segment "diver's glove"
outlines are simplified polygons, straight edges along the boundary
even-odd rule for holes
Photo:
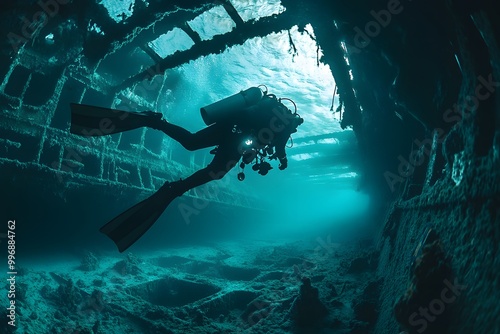
[[[282,170],[286,169],[288,165],[288,161],[286,157],[282,158],[279,158],[280,164],[278,167],[281,171]]]

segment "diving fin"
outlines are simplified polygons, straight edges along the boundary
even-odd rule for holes
[[[139,128],[145,126],[150,126],[162,120],[162,114],[149,111],[147,112],[133,112],[81,104],[70,103],[71,115],[71,123],[70,132],[82,136],[103,136]]]
[[[100,232],[106,234],[117,246],[120,253],[124,251],[137,241],[157,220],[173,200],[179,195],[170,187],[171,183],[167,183],[158,190],[158,191],[148,198],[135,205],[119,215],[105,225],[100,228]]]

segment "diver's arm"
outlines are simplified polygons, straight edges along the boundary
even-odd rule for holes
[[[289,133],[288,135],[284,133],[280,133],[280,135],[276,138],[275,143],[275,154],[274,156],[279,159],[280,163],[279,168],[281,170],[285,170],[283,169],[287,168],[288,163],[285,149],[287,141],[288,143]]]

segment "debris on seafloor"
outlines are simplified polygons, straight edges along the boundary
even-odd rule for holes
[[[140,261],[136,256],[131,253],[128,253],[125,259],[118,262],[115,264],[114,268],[119,274],[124,275],[132,274],[135,275],[139,274],[141,272],[140,265]]]
[[[353,329],[357,329],[353,333],[366,333],[372,331],[378,318],[380,305],[379,300],[380,292],[384,279],[379,277],[379,279],[368,283],[364,289],[363,292],[353,304],[353,308],[355,319],[351,323]]]
[[[302,283],[299,294],[295,299],[290,310],[290,314],[296,325],[300,327],[308,327],[317,325],[328,315],[328,311],[324,304],[320,301],[318,289],[312,286],[310,278],[304,277],[302,279]]]
[[[100,265],[99,260],[92,252],[87,252],[83,257],[81,262],[80,269],[84,271],[94,271],[98,269]]]

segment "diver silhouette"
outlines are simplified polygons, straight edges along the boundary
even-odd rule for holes
[[[215,147],[210,153],[214,154],[214,158],[208,165],[184,179],[172,182],[168,181],[151,196],[116,217],[99,229],[114,241],[121,253],[139,239],[156,221],[172,201],[189,190],[214,180],[219,180],[240,162],[240,167],[253,163],[252,169],[265,176],[272,167],[266,160],[280,160],[279,169],[284,170],[288,165],[285,148],[289,138],[303,122],[292,99],[280,98],[261,90],[259,85],[248,89],[200,109],[201,115],[207,127],[193,133],[164,119],[162,114],[150,111],[142,112],[131,112],[72,103],[71,108],[71,133],[86,136],[103,136],[144,127],[160,130],[190,151],[211,147]],[[296,109],[294,113],[283,104],[282,100],[291,101]],[[238,178],[241,182],[244,178],[244,174],[239,172]]]

